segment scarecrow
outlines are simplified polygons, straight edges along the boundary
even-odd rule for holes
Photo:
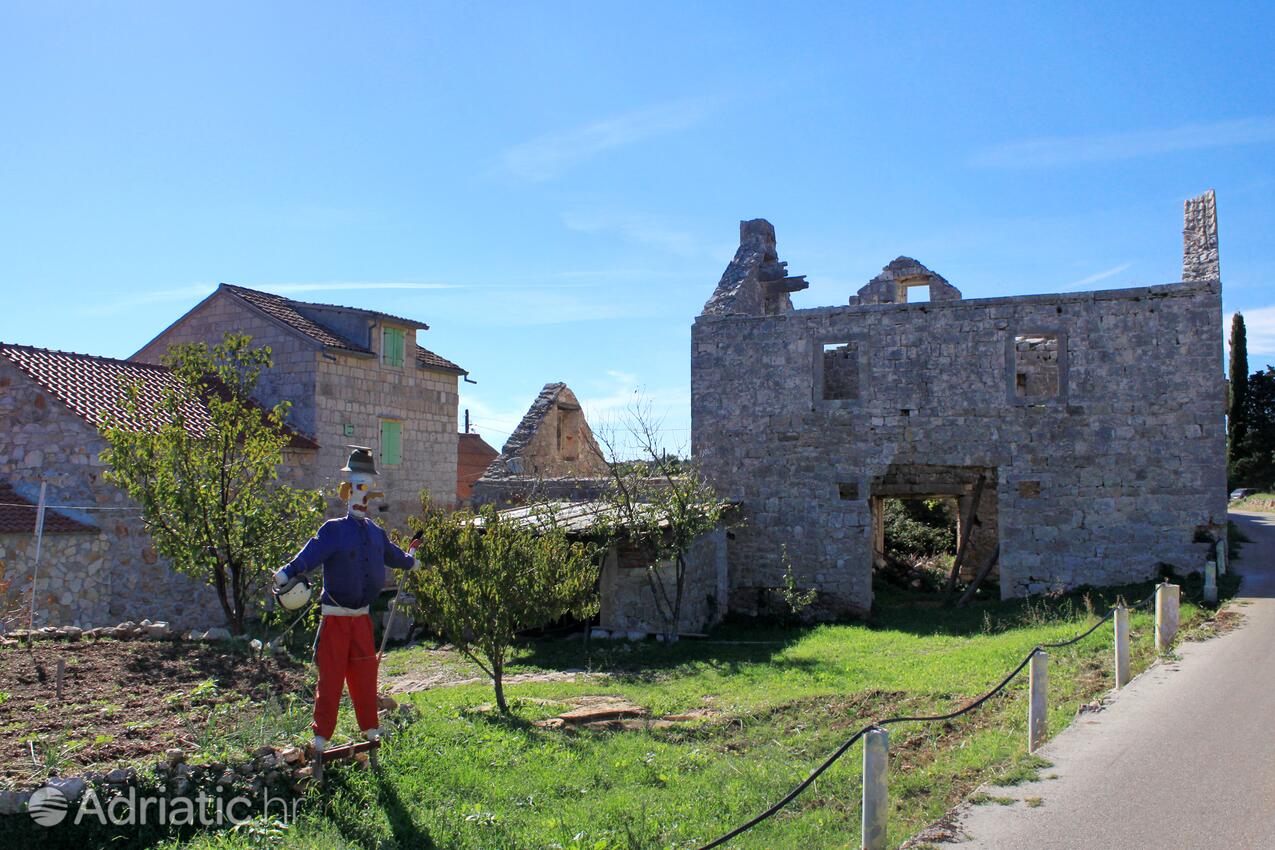
[[[287,593],[316,567],[323,567],[322,619],[314,642],[318,676],[313,722],[316,779],[321,777],[324,750],[335,729],[341,695],[347,683],[359,727],[375,748],[380,739],[377,690],[378,659],[369,607],[386,585],[386,567],[409,569],[415,565],[414,552],[419,545],[419,533],[405,552],[391,542],[385,531],[368,517],[369,502],[384,495],[374,489],[376,472],[370,448],[352,446],[339,493],[348,506],[344,518],[328,520],[294,558],[274,575],[277,594]]]

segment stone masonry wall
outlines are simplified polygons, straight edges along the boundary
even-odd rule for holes
[[[728,594],[727,538],[725,529],[720,528],[698,539],[688,553],[679,633],[700,633],[720,621],[725,614]],[[655,604],[647,568],[621,567],[614,546],[604,562],[600,578],[600,598],[599,627],[618,637],[631,633],[662,633],[665,627],[663,618]],[[658,579],[663,583],[669,599],[673,598],[675,590],[675,572],[670,564],[657,570]]]
[[[452,507],[456,497],[458,385],[455,373],[417,368],[413,351],[409,350],[403,368],[383,367],[377,358],[326,355],[319,361],[316,403],[318,413],[316,437],[319,443],[317,484],[327,493],[334,492],[349,453],[347,444],[371,445],[377,458],[379,484],[387,496],[379,505],[388,509],[377,514],[391,528],[406,529],[406,515],[419,513],[419,492],[426,488],[438,505]],[[389,467],[381,461],[380,419],[398,419],[402,424],[402,464]],[[346,425],[353,433],[347,437]]]
[[[272,350],[273,368],[261,374],[256,394],[259,400],[270,406],[287,399],[292,405],[286,422],[297,430],[312,437],[316,431],[315,380],[316,362],[320,356],[321,347],[304,339],[250,308],[229,292],[219,291],[203,302],[136,353],[131,359],[158,364],[169,347],[177,344],[203,342],[215,346],[227,332],[243,333],[252,337],[254,347],[268,345]]]
[[[1151,577],[1161,561],[1183,570],[1200,568],[1204,555],[1193,539],[1198,528],[1226,521],[1220,283],[1212,281],[1102,292],[800,310],[774,316],[730,314],[729,305],[710,302],[717,314],[699,316],[692,330],[692,450],[725,498],[739,502],[745,519],[730,547],[732,607],[747,609],[758,588],[781,583],[780,546],[785,543],[799,584],[820,587],[832,609],[860,613],[871,607],[872,486],[892,465],[933,464],[995,469],[1002,595],[1011,596],[1088,583],[1107,584]],[[1058,341],[1058,394],[1025,398],[1016,392],[1016,336],[1054,335]],[[825,399],[819,387],[824,345],[852,344],[859,372],[857,398]]]
[[[48,504],[90,506],[114,510],[62,511],[101,530],[97,533],[48,534],[43,541],[39,570],[36,625],[106,626],[142,616],[170,621],[177,629],[223,625],[224,618],[211,588],[172,572],[155,551],[142,526],[139,508],[122,491],[101,479],[105,468],[98,455],[106,444],[94,428],[40,388],[12,364],[0,360],[0,477],[34,502],[42,475],[48,481]],[[34,535],[0,534],[0,610],[29,603],[34,552]]]

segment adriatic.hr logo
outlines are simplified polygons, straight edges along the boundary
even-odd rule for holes
[[[67,799],[60,789],[50,786],[43,786],[33,792],[28,804],[28,811],[34,821],[41,826],[50,827],[55,826],[64,820],[69,808]]]

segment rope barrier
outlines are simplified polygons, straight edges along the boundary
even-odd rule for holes
[[[1039,644],[1032,648],[1014,669],[989,691],[967,705],[955,711],[944,714],[919,716],[897,716],[876,721],[860,729],[817,767],[800,783],[779,801],[757,816],[698,849],[709,850],[719,847],[775,815],[795,799],[823,773],[837,761],[862,737],[871,730],[889,725],[911,722],[938,722],[953,719],[973,711],[1004,690],[1029,663],[1034,655],[1043,649],[1058,649],[1072,645],[1087,637],[1112,618],[1116,610],[1114,606],[1092,626],[1077,636],[1065,641]],[[1128,607],[1132,609],[1139,609],[1155,598],[1154,591],[1144,599]]]

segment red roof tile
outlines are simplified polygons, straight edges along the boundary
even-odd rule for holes
[[[314,340],[326,346],[366,353],[371,353],[368,348],[353,342],[341,336],[330,329],[302,315],[296,308],[293,301],[282,296],[222,283],[221,288]]]
[[[456,372],[460,374],[468,374],[467,370],[448,360],[418,345],[416,351],[416,357],[418,368],[430,368]]]
[[[298,301],[277,295],[230,284],[222,283],[221,288],[322,345],[367,354],[372,353],[371,349],[346,338],[330,328],[302,314],[297,307],[310,307],[342,311],[387,319],[417,328],[429,329],[425,323],[381,312],[335,305]],[[468,374],[466,369],[418,345],[416,357],[419,368],[431,368]]]
[[[37,504],[21,496],[6,482],[0,481],[0,533],[34,534],[38,509]],[[70,516],[46,507],[44,522],[44,533],[96,533],[98,528],[79,521]]]
[[[126,387],[136,385],[140,387],[142,403],[152,426],[165,421],[158,410],[165,391],[176,386],[176,379],[168,368],[163,366],[12,344],[0,343],[0,353],[41,387],[94,427],[100,428],[108,422],[126,423]],[[196,435],[204,433],[210,423],[209,410],[201,403],[189,403],[181,409],[189,430]],[[290,446],[297,448],[318,448],[315,440],[285,427],[291,439]],[[145,423],[136,423],[134,427],[145,427]]]

